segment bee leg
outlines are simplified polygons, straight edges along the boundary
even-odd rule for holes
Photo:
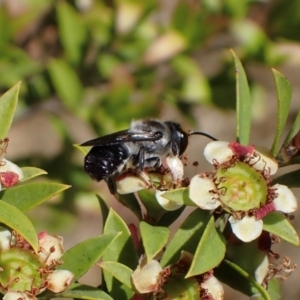
[[[115,183],[112,177],[109,177],[105,179],[106,182],[109,189],[110,193],[114,195],[117,192]]]
[[[148,174],[143,171],[140,171],[139,174],[140,177],[144,180],[148,187],[149,188],[155,188],[153,184],[152,184],[148,175]]]

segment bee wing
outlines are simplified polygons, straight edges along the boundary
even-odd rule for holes
[[[117,132],[108,135],[87,141],[80,145],[81,146],[105,146],[118,144],[128,142],[150,141],[155,141],[161,138],[162,136],[163,135],[159,132],[143,132],[139,133],[129,132],[128,130],[125,130]]]

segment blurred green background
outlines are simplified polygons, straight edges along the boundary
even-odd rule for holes
[[[294,90],[291,119],[299,107],[300,45],[300,0],[271,0],[253,1],[229,0],[142,0],[79,0],[75,1],[53,0],[0,0],[0,90],[1,94],[21,80],[22,84],[18,109],[10,135],[8,158],[23,166],[28,165],[44,168],[49,174],[45,180],[53,180],[72,185],[71,189],[47,205],[47,210],[38,210],[31,216],[39,229],[45,228],[61,234],[80,234],[77,240],[100,233],[101,221],[94,228],[92,218],[98,219],[94,190],[112,201],[105,184],[92,182],[83,170],[83,156],[73,145],[104,134],[127,128],[131,120],[148,117],[164,118],[181,122],[186,128],[202,130],[226,140],[234,139],[235,77],[233,62],[229,49],[233,49],[243,62],[249,78],[253,99],[253,142],[270,147],[275,129],[276,110],[275,91],[270,68],[278,68],[292,83]],[[288,299],[297,299],[298,288],[289,289]],[[192,151],[199,153],[199,146],[191,146]],[[89,226],[85,228],[83,218]],[[113,207],[118,205],[112,202]]]

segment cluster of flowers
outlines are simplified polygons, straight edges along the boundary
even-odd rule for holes
[[[70,271],[56,268],[63,263],[59,259],[63,253],[63,242],[61,237],[42,232],[38,234],[39,249],[36,253],[29,244],[19,234],[4,227],[0,226],[0,292],[4,294],[3,300],[35,300],[36,296],[47,290],[57,293],[61,292],[67,289],[71,283],[74,276]],[[2,150],[0,158],[0,189],[12,187],[20,181],[23,177],[22,169],[15,164],[7,160],[3,157],[6,146],[0,150]],[[4,142],[6,145],[8,141],[6,138]]]
[[[260,242],[266,240],[263,228],[263,218],[273,211],[279,211],[285,214],[297,211],[297,200],[292,192],[287,186],[279,184],[272,185],[271,177],[278,171],[278,162],[265,151],[259,151],[252,146],[244,146],[236,142],[212,141],[204,148],[204,155],[207,161],[213,165],[213,171],[198,174],[191,178],[188,188],[189,197],[200,209],[224,211],[228,214],[228,218],[233,234],[242,242],[248,243],[254,241]],[[162,278],[169,278],[171,271],[166,276],[166,270],[162,270],[158,261],[152,261],[145,264],[143,260],[133,276],[137,291],[144,292],[156,291],[157,286],[162,287]],[[117,182],[118,192],[123,193],[129,193],[149,187],[141,178],[130,176],[123,176],[121,180]],[[269,272],[277,272],[275,266],[270,271],[270,262],[268,255],[271,251],[271,245],[265,249],[265,256],[255,273],[256,281],[261,284],[268,277],[272,277]],[[158,203],[167,210],[174,210],[182,206],[164,198],[165,191],[157,189],[156,196]],[[207,294],[210,298],[203,297],[200,299],[223,299],[223,290],[214,282],[213,287],[207,287]],[[289,273],[295,268],[287,263],[280,267]],[[185,255],[178,263],[184,262],[188,265]],[[202,274],[203,278],[211,277],[216,280],[212,275]],[[270,234],[267,233],[267,238],[270,241]]]

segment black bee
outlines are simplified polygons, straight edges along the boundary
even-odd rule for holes
[[[137,171],[142,175],[144,169],[149,168],[154,170],[160,167],[162,163],[162,159],[170,157],[180,158],[188,146],[188,136],[196,134],[204,135],[214,140],[216,140],[208,134],[201,132],[185,132],[177,122],[154,120],[140,120],[132,121],[129,129],[120,131],[85,142],[80,146],[93,146],[85,158],[84,164],[84,168],[91,178],[97,181],[106,180],[111,193],[116,193],[113,177],[127,170],[132,169]],[[172,174],[176,172],[170,168]]]

